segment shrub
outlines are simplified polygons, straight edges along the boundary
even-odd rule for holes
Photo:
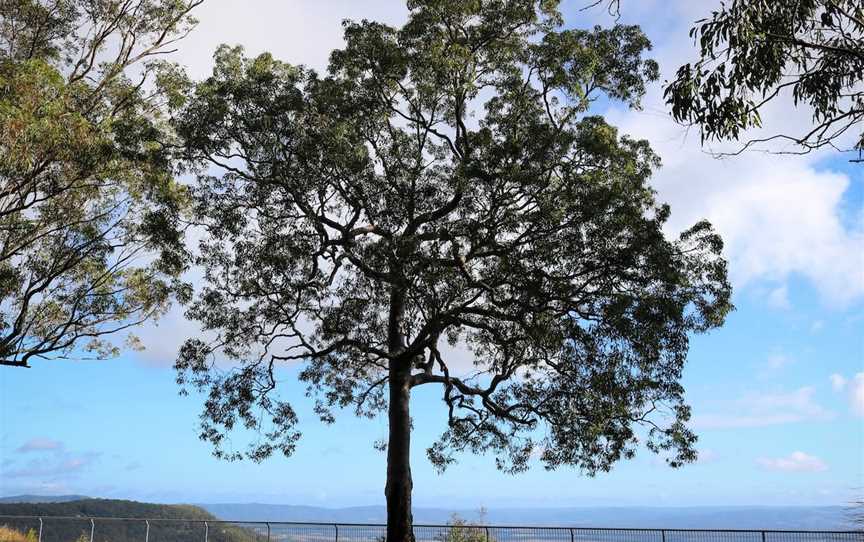
[[[5,526],[0,525],[0,542],[37,542],[37,536],[34,530],[29,530],[26,534]]]
[[[482,525],[485,518],[485,510],[481,508],[478,523],[474,523],[464,519],[457,514],[453,514],[448,522],[449,529],[445,535],[440,538],[441,542],[498,542],[486,530]]]

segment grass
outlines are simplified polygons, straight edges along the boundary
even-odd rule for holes
[[[9,528],[5,526],[0,526],[0,542],[36,542],[37,538],[36,533],[32,530],[25,534]]]

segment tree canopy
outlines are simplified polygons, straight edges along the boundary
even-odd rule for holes
[[[793,2],[767,2],[760,0],[734,0],[698,22],[690,32],[700,47],[700,57],[696,62],[683,65],[664,93],[676,120],[697,124],[704,140],[737,140],[746,129],[762,126],[760,112],[772,100],[790,97],[796,106],[808,107],[812,112],[813,126],[801,133],[778,133],[746,141],[740,150],[756,146],[783,153],[805,153],[825,147],[848,151],[864,149],[864,130],[860,127],[864,116],[864,7],[858,0],[804,0]]]
[[[0,365],[26,367],[31,360],[64,357],[82,349],[102,358],[118,351],[108,336],[164,312],[175,285],[173,280],[183,268],[182,240],[174,219],[185,201],[184,191],[174,182],[168,126],[161,112],[178,94],[183,78],[178,69],[157,59],[195,24],[188,13],[204,0],[11,0],[0,2],[0,251]]]
[[[345,48],[334,51],[326,74],[280,62],[267,53],[248,59],[240,47],[220,47],[212,76],[201,82],[175,119],[190,161],[200,167],[193,212],[204,233],[193,262],[204,270],[203,287],[187,311],[213,339],[189,338],[176,362],[179,382],[206,392],[201,434],[221,457],[262,459],[277,451],[290,456],[300,436],[295,409],[277,394],[278,368],[297,363],[322,422],[332,422],[334,408],[350,408],[363,417],[388,411],[388,540],[410,540],[410,389],[420,386],[438,386],[449,428],[427,452],[432,463],[444,469],[459,451],[494,452],[499,469],[523,471],[534,453],[547,468],[572,465],[589,474],[609,470],[617,460],[632,457],[641,440],[675,467],[696,457],[681,378],[690,335],[720,326],[731,306],[721,239],[702,221],[671,241],[663,232],[670,208],[657,202],[648,180],[660,161],[646,142],[623,136],[591,109],[600,96],[637,107],[647,84],[657,78],[658,66],[645,56],[651,45],[637,26],[565,30],[554,0],[411,0],[409,21],[399,29],[371,21],[345,22]],[[263,435],[245,450],[226,447],[225,436],[239,424]],[[446,345],[470,354],[472,367],[455,367]]]

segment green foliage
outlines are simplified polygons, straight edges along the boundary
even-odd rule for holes
[[[0,515],[15,516],[43,516],[43,540],[81,541],[90,542],[90,518],[137,518],[155,520],[199,520],[199,522],[179,521],[150,521],[150,540],[169,542],[179,542],[191,540],[203,540],[204,526],[200,521],[217,521],[215,517],[199,507],[190,505],[165,505],[106,499],[84,499],[60,503],[0,503]],[[94,542],[139,542],[144,539],[146,527],[143,521],[97,521],[94,533]],[[264,538],[250,530],[229,524],[211,523],[208,532],[208,540],[215,542],[264,542]],[[11,528],[6,530],[0,527],[0,542],[35,542],[35,533],[32,529],[33,520],[4,519],[3,523]],[[14,533],[8,541],[4,537],[5,533]],[[71,519],[52,519],[52,517],[75,518]],[[28,532],[25,539],[21,533]]]
[[[294,409],[276,395],[278,367],[297,362],[322,422],[333,422],[333,408],[352,408],[360,416],[374,416],[387,408],[386,386],[394,371],[409,377],[410,386],[438,386],[450,427],[427,453],[433,464],[444,469],[458,451],[493,452],[501,469],[520,472],[535,452],[548,469],[571,464],[593,475],[634,454],[641,440],[676,466],[695,458],[681,378],[690,335],[720,326],[731,306],[721,239],[702,221],[673,241],[662,232],[670,210],[656,201],[648,179],[660,162],[647,142],[628,138],[590,110],[600,95],[638,107],[647,83],[657,77],[656,63],[643,57],[651,45],[637,27],[565,30],[554,3],[523,0],[413,0],[408,22],[401,29],[370,21],[345,23],[345,48],[333,52],[326,75],[277,61],[268,54],[248,59],[240,48],[220,47],[212,76],[198,84],[176,120],[190,160],[202,169],[194,196],[196,218],[207,230],[194,261],[204,269],[204,287],[187,312],[216,338],[187,340],[177,360],[178,382],[207,392],[201,434],[222,458],[240,459],[245,452],[224,447],[226,433],[239,426],[264,433],[244,454],[258,461],[277,451],[291,455],[300,436]],[[449,343],[469,351],[475,370],[459,373],[442,347]],[[221,372],[218,358],[227,358],[236,368]]]
[[[479,521],[476,523],[466,520],[457,514],[453,514],[451,518],[448,522],[448,529],[444,535],[436,538],[442,542],[497,542],[497,539],[493,536],[483,526],[485,515],[485,510],[481,509]]]
[[[12,529],[4,525],[0,525],[0,542],[37,542],[38,538],[36,532],[32,529],[28,530],[25,532]]]
[[[112,517],[168,519],[215,520],[216,518],[201,508],[190,505],[165,505],[123,500],[105,499],[79,499],[81,500],[51,503],[0,503],[0,515],[27,516],[96,517]]]
[[[665,94],[675,119],[699,124],[703,141],[714,139],[737,139],[743,130],[761,125],[760,110],[770,101],[783,94],[790,95],[796,105],[812,109],[813,127],[803,134],[780,134],[747,142],[744,148],[774,140],[793,142],[796,150],[784,152],[802,153],[826,146],[838,147],[846,133],[855,137],[854,146],[860,151],[864,146],[861,122],[864,118],[864,93],[860,90],[864,77],[864,8],[858,0],[804,0],[793,2],[768,2],[761,0],[734,0],[698,23],[690,32],[700,47],[701,58],[693,64],[686,64],[679,69],[675,80],[668,84]]]
[[[202,1],[154,0],[92,2],[81,0],[9,0],[0,3],[0,262],[0,365],[25,366],[33,359],[63,358],[84,349],[101,358],[116,354],[118,346],[106,338],[165,311],[183,266],[181,233],[177,221],[186,200],[185,190],[173,180],[172,135],[164,117],[165,103],[178,105],[185,79],[177,68],[155,58],[192,27],[188,12]],[[141,72],[134,81],[126,72],[135,63]]]

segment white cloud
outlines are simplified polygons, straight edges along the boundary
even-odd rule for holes
[[[540,445],[536,445],[531,449],[530,457],[532,460],[539,461],[545,452],[546,448]]]
[[[837,392],[841,391],[846,387],[847,381],[842,375],[835,373],[829,376],[832,385],[832,389]]]
[[[53,458],[32,460],[21,466],[10,465],[14,468],[4,469],[0,472],[4,478],[32,478],[73,476],[94,463],[101,454],[97,452],[71,453],[59,452]]]
[[[54,440],[47,438],[37,437],[29,440],[15,450],[22,453],[36,452],[58,450],[63,449],[63,444],[59,441]]]
[[[697,458],[693,465],[703,465],[713,463],[721,459],[721,455],[711,449],[699,449],[697,452]],[[667,460],[673,457],[667,453],[664,453],[659,455],[654,455],[650,457],[650,465],[653,467],[664,468],[668,468]]]
[[[704,449],[698,451],[697,463],[701,464],[712,463],[718,460],[720,457],[718,453],[711,449]]]
[[[768,304],[772,307],[778,309],[787,310],[791,309],[791,304],[788,293],[788,287],[784,283],[784,285],[774,289],[768,294]]]
[[[864,372],[859,372],[849,379],[838,373],[835,373],[829,376],[833,391],[840,393],[845,392],[848,399],[851,412],[858,416],[864,416]]]
[[[817,457],[809,455],[800,451],[796,451],[786,457],[776,458],[763,458],[757,459],[757,463],[765,469],[789,472],[820,472],[825,471],[829,468],[826,463]]]
[[[792,358],[780,353],[776,353],[769,356],[767,362],[768,368],[774,370],[778,370],[788,365],[793,361]]]
[[[861,298],[864,292],[864,222],[858,219],[850,229],[845,226],[841,212],[844,194],[852,181],[843,173],[815,168],[810,157],[783,157],[751,153],[720,161],[700,152],[698,138],[691,137],[682,142],[673,142],[684,130],[665,117],[648,121],[637,112],[629,112],[616,119],[624,132],[648,139],[664,160],[664,166],[657,174],[654,181],[659,199],[671,204],[670,234],[679,231],[706,217],[722,236],[733,282],[738,287],[756,284],[760,281],[783,282],[793,277],[804,277],[819,291],[824,301],[840,307]],[[788,287],[781,286],[770,293],[766,302],[777,308],[789,308]]]
[[[187,338],[205,336],[199,323],[186,319],[183,314],[185,308],[175,304],[160,320],[147,322],[134,332],[145,348],[130,354],[138,361],[148,366],[157,367],[171,367],[175,363],[180,348]]]
[[[760,427],[831,419],[834,414],[817,403],[814,398],[815,391],[814,387],[803,387],[791,392],[759,393],[750,393],[738,399],[724,404],[721,412],[694,415],[692,422],[693,428],[704,429],[722,429]]]
[[[843,197],[853,181],[847,174],[825,168],[820,162],[834,151],[797,156],[750,152],[724,159],[716,159],[702,149],[697,129],[689,130],[672,122],[663,99],[661,86],[657,85],[646,95],[643,112],[614,107],[607,116],[624,133],[648,140],[663,160],[663,166],[653,180],[659,199],[672,205],[669,234],[676,233],[705,217],[712,222],[724,239],[733,285],[740,287],[767,281],[784,284],[791,278],[804,278],[814,286],[826,303],[842,307],[864,296],[864,211],[858,202],[851,207]],[[664,71],[662,79],[672,79],[678,66],[698,56],[687,33],[691,20],[683,11],[672,26],[652,36],[657,44],[655,57]],[[809,110],[792,107],[788,100],[779,100],[763,111],[762,118],[767,132],[798,133],[812,124]],[[781,286],[770,293],[767,303],[784,309],[788,302],[787,286]],[[702,2],[693,2],[704,16],[712,7]],[[733,144],[724,146],[722,151],[738,148]],[[685,10],[678,1],[673,9]]]
[[[786,393],[756,393],[748,395],[741,401],[742,404],[751,406],[754,410],[761,411],[769,411],[773,409],[788,410],[812,417],[818,417],[826,415],[826,411],[814,401],[815,388],[809,387],[802,387],[792,392]]]
[[[853,413],[859,416],[864,416],[864,371],[856,374],[849,384],[850,390],[850,402]]]
[[[808,278],[829,301],[839,303],[847,302],[864,294],[864,276],[859,256],[864,248],[861,231],[848,231],[843,228],[839,214],[842,196],[849,184],[849,179],[840,174],[812,169],[801,163],[780,163],[773,165],[751,163],[747,182],[715,192],[703,211],[715,224],[729,246],[727,252],[732,261],[732,276],[741,285],[760,279],[785,279],[797,273]],[[785,301],[780,297],[772,294],[773,303]]]
[[[359,20],[365,18],[391,24],[400,24],[407,16],[406,6],[403,0],[366,0],[362,2],[351,0],[306,1],[256,0],[254,9],[238,10],[235,2],[228,0],[215,0],[207,2],[194,12],[200,22],[199,26],[183,41],[176,58],[191,68],[195,77],[208,76],[213,52],[220,43],[242,44],[250,55],[267,51],[272,52],[276,58],[295,64],[305,64],[319,71],[326,67],[331,50],[343,44],[341,22],[345,19]]]

